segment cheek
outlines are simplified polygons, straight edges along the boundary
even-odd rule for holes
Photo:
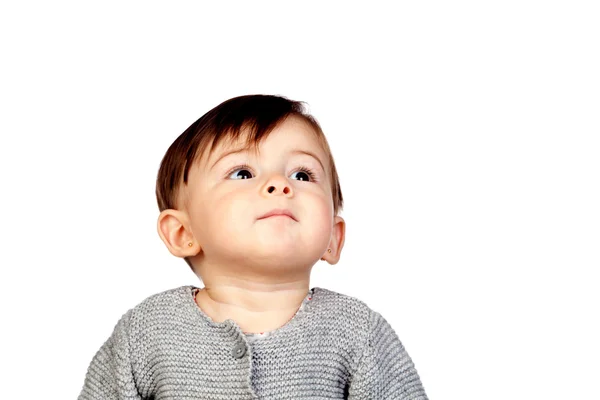
[[[308,193],[303,196],[303,200],[302,202],[307,208],[312,209],[316,213],[318,212],[321,216],[327,218],[329,222],[333,222],[333,201],[331,197],[328,193],[320,192],[316,193]]]
[[[320,241],[329,240],[332,231],[333,221],[333,208],[331,199],[324,194],[308,196],[304,204],[304,216],[305,222],[310,228],[314,235],[316,235]]]
[[[198,223],[199,228],[205,238],[211,241],[220,240],[231,240],[236,234],[248,229],[248,224],[252,221],[255,211],[249,201],[247,196],[240,195],[239,193],[226,193],[222,195],[217,196],[201,205],[204,219]]]

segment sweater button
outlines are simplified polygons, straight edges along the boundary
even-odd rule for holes
[[[245,343],[239,343],[233,348],[232,353],[233,357],[238,358],[238,359],[243,357],[244,356],[246,352],[246,348],[244,344]]]

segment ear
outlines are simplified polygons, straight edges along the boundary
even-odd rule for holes
[[[189,228],[189,224],[187,214],[181,211],[172,209],[166,209],[161,212],[158,218],[157,226],[158,234],[169,250],[174,255],[183,258],[197,255],[201,250],[201,246],[197,241]],[[192,242],[192,246],[188,245]]]
[[[341,253],[345,240],[345,222],[342,217],[336,216],[334,219],[334,224],[331,239],[329,244],[328,249],[331,249],[331,253],[326,251],[321,259],[327,261],[329,264],[334,265],[339,261]]]

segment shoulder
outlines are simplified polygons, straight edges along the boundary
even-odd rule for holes
[[[372,346],[377,338],[396,339],[397,335],[391,326],[381,314],[364,301],[353,296],[328,289],[316,287],[314,293],[313,316],[315,320],[315,329],[329,338],[331,343],[338,343],[342,346],[348,346],[345,351],[352,356],[352,370],[356,370],[359,361]]]
[[[185,306],[186,293],[191,294],[192,286],[182,286],[180,287],[167,290],[149,296],[135,306],[123,313],[115,325],[112,334],[108,341],[107,346],[114,346],[118,344],[128,343],[129,346],[133,347],[140,343],[140,337],[145,337],[148,332],[155,333],[160,333],[160,331],[166,331],[183,318],[182,315],[189,311],[189,305],[187,310]],[[194,300],[190,297],[189,301],[193,304]]]
[[[188,285],[184,286],[176,287],[153,294],[147,297],[130,310],[130,324],[140,329],[157,324],[167,324],[171,321],[175,321],[180,318],[185,318],[185,314],[190,312],[191,306],[194,302],[191,292],[194,286]]]
[[[328,289],[316,287],[314,296],[318,298],[316,309],[325,316],[332,321],[340,323],[345,321],[344,325],[346,325],[350,328],[360,329],[372,335],[379,331],[393,330],[392,326],[382,314],[373,308],[366,302],[353,296],[345,294]]]
[[[366,302],[353,296],[328,289],[315,287],[314,297],[317,301],[315,305],[315,311],[324,317],[333,324],[339,325],[341,327],[351,330],[357,330],[365,333],[364,340],[366,340],[366,335],[371,329],[375,318],[380,314],[371,308]]]
[[[343,293],[329,289],[321,287],[315,287],[314,290],[315,296],[320,295],[323,300],[328,304],[332,305],[336,304],[340,306],[350,307],[362,310],[370,309],[369,305],[364,301],[356,297]]]
[[[133,308],[137,310],[144,310],[149,308],[164,307],[170,307],[179,305],[185,300],[185,295],[191,295],[191,291],[194,287],[190,285],[186,285],[184,286],[176,287],[153,294],[147,297]]]
[[[318,287],[314,287],[314,296],[318,297],[319,303],[326,307],[337,311],[348,312],[354,316],[359,318],[371,313],[373,311],[366,302],[356,297],[329,289]]]

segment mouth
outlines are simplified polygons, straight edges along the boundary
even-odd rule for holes
[[[273,217],[278,217],[289,218],[295,221],[297,221],[293,214],[288,210],[284,209],[273,209],[262,216],[258,218],[259,220]]]

